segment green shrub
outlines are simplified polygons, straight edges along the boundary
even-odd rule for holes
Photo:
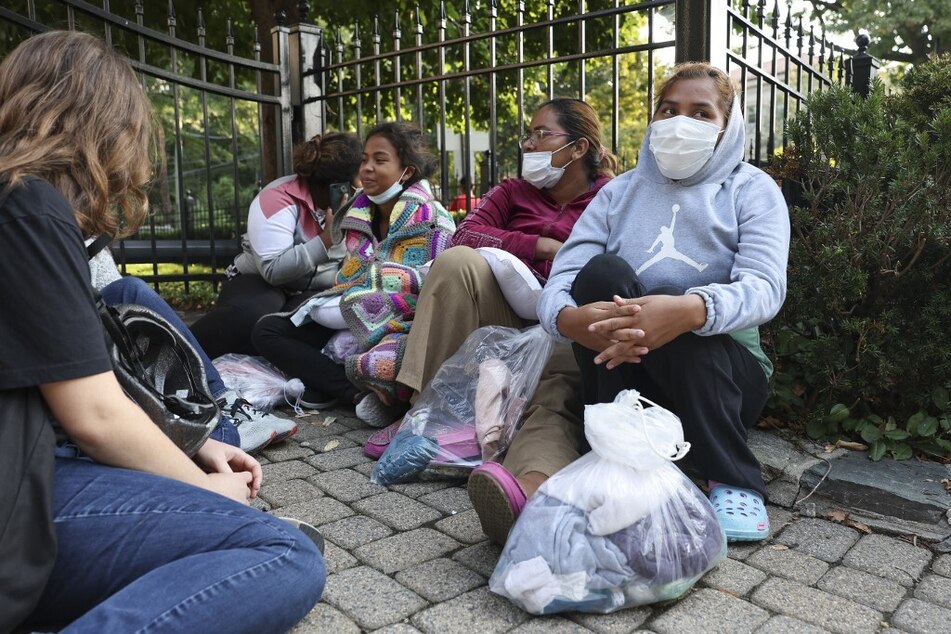
[[[834,88],[810,97],[806,108],[788,125],[789,144],[774,171],[802,189],[796,205],[791,206],[792,235],[787,301],[767,334],[778,363],[769,407],[773,415],[798,420],[815,439],[860,438],[869,444],[874,460],[889,452],[896,458],[909,458],[916,449],[942,458],[951,456],[951,231],[951,55],[917,66],[904,78],[901,92],[887,96],[879,84],[865,100],[845,88]]]

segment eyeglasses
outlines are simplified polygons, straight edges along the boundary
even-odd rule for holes
[[[531,143],[534,145],[538,145],[543,139],[549,136],[570,136],[570,134],[565,132],[547,130],[545,129],[537,129],[532,131],[527,132],[520,137],[520,141],[522,144]]]

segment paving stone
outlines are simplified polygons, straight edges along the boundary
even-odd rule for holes
[[[400,493],[414,499],[427,494],[447,488],[454,485],[454,482],[443,480],[434,480],[392,485],[389,486],[390,490]]]
[[[262,466],[263,478],[263,482],[267,484],[273,484],[294,479],[302,479],[310,476],[316,473],[316,469],[305,462],[298,460],[288,461],[268,464]]]
[[[770,545],[761,549],[747,558],[745,563],[771,574],[795,580],[807,585],[813,585],[824,575],[829,568],[829,564],[813,557],[787,548],[781,545]]]
[[[647,608],[631,608],[608,614],[592,614],[570,613],[563,616],[598,634],[625,634],[633,631],[645,622],[651,614],[651,610]]]
[[[297,479],[263,485],[259,492],[259,496],[270,503],[272,508],[276,508],[307,501],[323,495],[321,491],[304,480]]]
[[[362,566],[343,571],[328,577],[323,600],[341,611],[355,621],[364,630],[375,629],[398,622],[428,605],[424,599],[392,579],[369,567]]]
[[[951,610],[913,598],[904,602],[892,616],[892,624],[912,634],[951,634]]]
[[[343,502],[353,502],[373,495],[377,495],[386,491],[385,487],[371,483],[366,476],[349,469],[342,469],[335,471],[321,473],[308,478],[308,482],[312,483],[329,495]]]
[[[501,546],[494,544],[488,540],[464,549],[454,554],[452,558],[478,573],[486,578],[490,577],[496,566],[502,550]]]
[[[821,589],[862,604],[883,612],[890,612],[894,610],[906,595],[906,589],[899,584],[868,573],[843,566],[831,568],[819,581],[817,585]]]
[[[360,560],[388,574],[407,569],[416,564],[445,555],[460,547],[459,542],[439,532],[429,528],[422,528],[400,533],[359,547],[352,553]]]
[[[370,459],[364,455],[361,447],[352,447],[354,448],[338,449],[324,453],[312,456],[306,459],[308,463],[322,471],[330,471],[344,468],[348,468],[367,463],[371,463]]]
[[[357,624],[335,608],[320,601],[289,633],[290,634],[324,634],[328,632],[343,634],[358,634],[362,631]]]
[[[268,502],[259,496],[250,501],[250,506],[259,510],[266,512],[271,511],[272,505]]]
[[[718,566],[708,573],[700,580],[701,584],[739,596],[743,596],[747,594],[756,586],[768,577],[765,573],[744,563],[729,559],[725,559]]]
[[[717,590],[706,588],[695,591],[681,600],[651,622],[650,627],[659,634],[681,634],[685,632],[723,633],[750,632],[768,619],[770,615],[764,610],[749,603]]]
[[[350,550],[371,542],[391,535],[393,531],[388,527],[373,519],[362,515],[348,517],[322,526],[320,530],[326,539],[331,541],[345,549]]]
[[[475,510],[470,510],[459,513],[439,521],[435,525],[436,528],[461,542],[468,544],[472,544],[480,542],[486,539],[486,537],[482,530],[480,521]]]
[[[943,555],[934,561],[931,569],[936,573],[947,577],[951,577],[951,555]]]
[[[441,513],[428,506],[399,493],[393,492],[388,492],[376,496],[364,499],[354,503],[353,507],[361,513],[383,522],[398,530],[404,531],[413,529],[442,517]]]
[[[785,616],[773,616],[762,626],[756,630],[756,634],[825,634],[827,630],[810,624],[794,618]]]
[[[328,575],[331,575],[355,566],[359,563],[357,559],[347,552],[333,543],[326,540],[325,547],[324,557]]]
[[[371,460],[370,462],[359,464],[353,467],[352,466],[353,470],[365,475],[370,478],[376,462]],[[393,489],[393,486],[387,488]]]
[[[946,608],[951,608],[951,579],[936,575],[928,575],[919,583],[913,595],[919,599],[940,605]]]
[[[776,505],[786,508],[792,508],[800,496],[801,488],[798,482],[791,482],[783,477],[775,479],[766,485],[766,492],[770,505]]]
[[[780,543],[787,545],[791,548],[830,563],[839,561],[852,546],[858,541],[860,534],[854,529],[821,519],[804,518],[785,528],[774,540]]]
[[[762,542],[734,542],[728,544],[728,558],[743,561],[762,547]]]
[[[453,514],[474,508],[465,488],[454,486],[454,487],[443,489],[439,491],[423,495],[416,499],[447,514]]]
[[[303,458],[313,455],[313,451],[309,448],[305,446],[301,446],[298,442],[283,442],[276,445],[269,446],[262,451],[263,455],[267,457],[271,462],[280,462]]]
[[[362,448],[371,436],[379,430],[375,429],[369,429],[361,428],[343,434],[346,438],[354,442]]]
[[[880,612],[838,596],[812,588],[790,580],[779,578],[769,578],[753,592],[751,599],[753,603],[783,615],[794,617],[837,633],[846,634],[862,632],[874,632],[878,630],[883,616]]]
[[[795,516],[791,511],[772,504],[767,504],[766,509],[770,524],[771,534],[776,535],[788,525],[793,522]]]
[[[847,565],[897,582],[910,588],[920,576],[932,557],[931,552],[895,538],[877,534],[864,535],[859,541],[843,558],[843,562]]]
[[[558,616],[547,616],[545,617],[535,617],[512,630],[510,630],[510,634],[581,634],[593,632],[579,624]]]
[[[469,634],[476,632],[487,634],[498,632],[506,632],[529,619],[530,615],[522,611],[503,598],[490,592],[486,586],[470,592],[417,613],[410,619],[413,624],[427,634]]]
[[[455,561],[444,558],[439,558],[416,565],[397,573],[395,577],[400,583],[416,592],[431,602],[435,603],[447,600],[485,584],[486,579]]]
[[[307,443],[305,446],[317,451],[317,447],[323,445],[323,440],[334,437],[338,437],[343,438],[343,435],[351,431],[351,429],[337,422],[325,425],[321,422],[301,425],[298,432],[294,437],[298,443]]]
[[[417,628],[405,623],[398,623],[374,631],[373,634],[423,634]]]
[[[329,497],[320,497],[315,499],[286,506],[281,508],[281,515],[292,517],[309,523],[318,526],[355,514],[350,508],[340,502]]]

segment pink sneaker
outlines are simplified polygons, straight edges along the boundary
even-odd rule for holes
[[[515,477],[499,463],[487,462],[473,470],[468,481],[468,492],[474,508],[480,520],[483,532],[495,543],[504,544],[511,529],[526,503],[527,497]]]
[[[369,437],[363,448],[364,455],[373,459],[379,459],[398,432],[404,419],[400,418],[391,424],[377,431]]]

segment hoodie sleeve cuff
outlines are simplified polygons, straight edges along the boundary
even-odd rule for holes
[[[705,291],[698,289],[688,289],[686,294],[694,294],[700,296],[704,300],[706,309],[707,319],[703,326],[699,329],[692,331],[698,335],[709,335],[713,333],[714,324],[716,323],[716,309],[713,297]]]

